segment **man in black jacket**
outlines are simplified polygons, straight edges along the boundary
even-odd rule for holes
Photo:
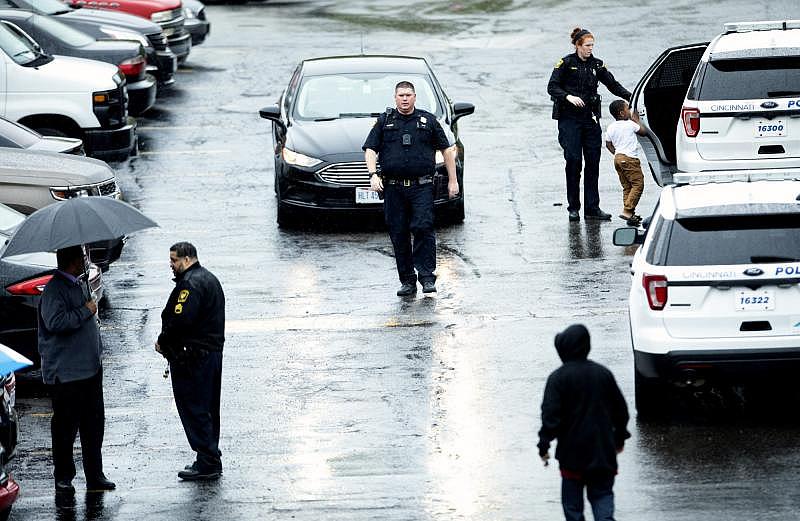
[[[221,376],[225,317],[225,300],[222,288],[217,278],[199,264],[195,247],[187,242],[180,242],[170,247],[170,265],[174,275],[176,284],[161,315],[162,329],[155,347],[170,363],[173,391],[177,408],[190,446],[197,454],[196,461],[177,474],[179,478],[189,481],[218,479],[222,472],[221,453],[219,449]]]
[[[538,446],[540,456],[547,466],[549,459],[549,448],[552,440],[557,439],[556,457],[559,461],[562,478],[562,505],[567,521],[584,521],[583,508],[583,491],[586,487],[595,521],[613,521],[614,504],[612,488],[617,470],[617,454],[623,450],[624,442],[630,435],[626,428],[629,417],[627,406],[611,372],[603,366],[587,359],[590,348],[590,332],[582,325],[575,324],[555,336],[555,346],[564,364],[548,377],[541,409],[542,421]]]

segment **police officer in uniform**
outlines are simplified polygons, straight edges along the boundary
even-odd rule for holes
[[[558,119],[559,143],[564,150],[569,220],[579,221],[581,156],[585,159],[584,197],[585,201],[584,216],[585,220],[610,220],[611,215],[601,210],[599,204],[598,178],[601,153],[602,131],[599,122],[601,100],[597,90],[599,80],[614,94],[630,102],[631,95],[612,75],[601,60],[593,56],[594,36],[586,29],[576,28],[572,31],[571,40],[576,52],[562,58],[555,66],[548,84],[548,93],[554,102],[552,119]]]
[[[435,293],[436,247],[434,229],[434,199],[433,176],[435,169],[435,154],[437,150],[442,152],[448,174],[448,196],[455,198],[459,192],[455,161],[456,151],[435,116],[428,112],[415,108],[416,95],[413,83],[402,81],[395,86],[395,109],[389,109],[377,119],[363,146],[372,190],[384,192],[384,208],[385,220],[393,246],[401,286],[397,293],[398,297],[416,294],[418,279],[425,293]],[[381,166],[380,176],[377,170],[378,158]]]
[[[189,481],[218,479],[222,472],[221,453],[219,449],[221,375],[225,317],[225,299],[219,280],[198,262],[196,249],[190,242],[178,242],[170,248],[170,265],[174,275],[175,286],[161,315],[162,329],[154,348],[169,361],[175,402],[190,446],[197,454],[196,461],[178,473],[179,478]]]

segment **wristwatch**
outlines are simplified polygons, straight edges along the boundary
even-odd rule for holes
[[[377,172],[369,172],[369,176],[371,177],[375,175],[378,175]]]

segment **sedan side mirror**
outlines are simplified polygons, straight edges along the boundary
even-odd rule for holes
[[[617,246],[629,246],[635,244],[643,244],[644,235],[639,234],[638,228],[630,227],[626,227],[624,228],[619,228],[614,231],[613,238],[613,244]]]
[[[473,104],[464,102],[456,102],[453,106],[453,123],[462,117],[475,113],[475,107]]]
[[[280,107],[276,104],[260,109],[259,112],[260,117],[266,119],[270,120],[282,127],[285,128],[285,125],[281,118],[281,112]]]

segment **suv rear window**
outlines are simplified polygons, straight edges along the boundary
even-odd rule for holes
[[[800,220],[797,215],[765,215],[757,216],[746,216],[680,219],[673,222],[670,232],[663,235],[662,240],[668,241],[667,249],[663,264],[669,266],[721,265],[782,262],[800,259]]]
[[[800,57],[777,57],[775,58],[758,58],[711,61],[705,67],[697,99],[701,101],[759,99],[787,97],[795,97],[800,94]]]

